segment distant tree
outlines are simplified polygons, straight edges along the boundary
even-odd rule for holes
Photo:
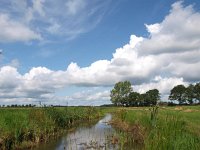
[[[128,105],[131,106],[139,106],[141,102],[141,97],[139,93],[135,92],[131,92],[129,95],[128,101]]]
[[[194,87],[194,96],[196,100],[200,103],[200,82],[198,83],[196,83]]]
[[[184,85],[178,85],[176,86],[170,91],[169,100],[173,100],[172,101],[176,100],[180,103],[178,104],[182,104],[186,102],[185,98],[185,94],[186,88]]]
[[[146,101],[146,93],[142,93],[144,94],[140,94],[140,101],[139,105],[142,106],[148,106],[148,103]]]
[[[160,95],[159,90],[155,89],[154,89],[147,91],[145,94],[145,101],[146,105],[156,105],[157,103],[160,99]]]
[[[194,99],[195,99],[194,86],[195,85],[190,84],[185,90],[184,99],[190,104],[192,104]]]
[[[111,99],[111,102],[115,105],[120,106],[118,105],[123,105],[124,107],[124,105],[128,106],[128,101],[129,95],[132,91],[131,83],[128,81],[123,81],[125,82],[120,82],[116,83],[114,87],[111,91],[110,95]]]

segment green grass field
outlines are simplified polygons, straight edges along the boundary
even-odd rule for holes
[[[136,145],[141,145],[142,149],[159,150],[199,150],[200,148],[200,106],[185,106],[183,107],[160,107],[155,111],[153,111],[153,108],[146,107],[132,108],[124,108],[120,110],[116,113],[114,113],[114,117],[113,121],[115,126],[124,132],[125,130],[127,134],[119,134],[121,139],[121,143],[125,145],[132,143]]]
[[[50,136],[56,136],[59,132],[63,132],[63,129],[68,129],[74,127],[78,122],[82,122],[96,119],[102,116],[102,112],[98,108],[92,107],[67,107],[63,108],[0,108],[0,149],[14,149],[19,148],[30,147],[42,141],[48,140]]]
[[[113,113],[113,118],[111,123],[116,129],[117,140],[120,148],[122,149],[129,149],[134,147],[136,149],[159,150],[200,150],[200,106],[185,106],[181,107],[177,106],[178,107],[160,107],[156,109],[152,107],[114,107],[110,108],[90,107],[82,107],[40,108],[0,108],[0,149],[12,149],[29,148],[43,141],[44,142],[50,139],[50,137],[56,137],[66,129],[70,129],[75,127],[80,122],[91,120],[91,121],[103,116],[105,113]]]

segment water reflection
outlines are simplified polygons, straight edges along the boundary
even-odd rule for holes
[[[90,150],[94,150],[98,149],[103,150],[108,149],[112,150],[117,148],[115,144],[114,146],[111,142],[112,137],[114,133],[114,129],[108,123],[111,119],[112,116],[109,114],[107,114],[104,118],[98,121],[99,122],[94,125],[89,127],[81,127],[77,128],[74,132],[70,133],[69,133],[65,136],[61,137],[61,138],[48,144],[44,144],[40,146],[36,149],[34,150],[46,150],[44,149],[53,150],[61,150],[65,149],[70,150],[86,150],[86,149]]]

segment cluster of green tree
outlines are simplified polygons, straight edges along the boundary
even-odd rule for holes
[[[181,104],[187,104],[200,103],[200,83],[195,83],[197,84],[190,84],[190,85],[186,87],[183,85],[178,85],[176,86],[170,91],[169,100],[171,100],[171,102],[176,101],[178,101],[180,105]]]
[[[35,107],[37,105],[29,104],[24,104],[26,105],[22,104],[23,105],[16,104],[12,104],[10,105],[0,105],[0,107]]]
[[[131,83],[128,81],[123,81],[125,82],[120,82],[116,83],[113,89],[112,89],[110,94],[111,100],[112,103],[117,106],[145,106],[156,105],[157,103],[160,99],[160,94],[158,90],[157,89],[153,89],[148,91],[145,93],[141,94],[133,91],[132,86],[131,88]]]

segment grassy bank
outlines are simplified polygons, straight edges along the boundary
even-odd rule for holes
[[[42,141],[47,141],[50,137],[54,137],[60,134],[65,129],[69,129],[74,126],[80,122],[87,121],[99,118],[102,114],[99,108],[91,107],[66,107],[56,108],[50,107],[52,108],[0,108],[0,149],[18,149],[31,147]]]
[[[112,123],[118,129],[124,132],[119,132],[118,136],[121,146],[124,147],[131,144],[139,149],[164,150],[172,149],[177,150],[196,150],[200,149],[200,106],[192,106],[188,107],[170,107],[150,108],[131,108],[119,109],[114,115]]]

